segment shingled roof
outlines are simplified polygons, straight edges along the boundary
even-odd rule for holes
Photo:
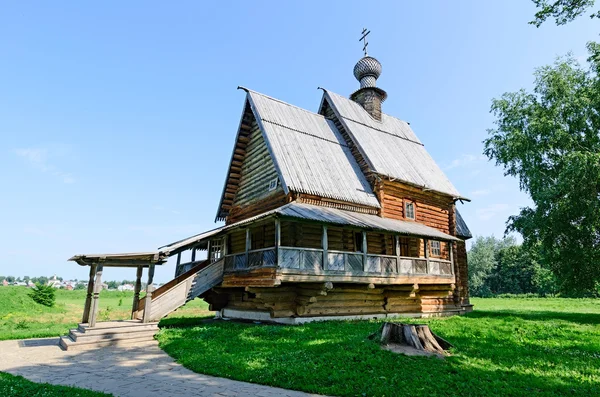
[[[386,114],[382,114],[382,121],[375,120],[362,106],[351,100],[329,91],[324,90],[320,113],[324,113],[324,106],[330,106],[339,122],[352,141],[347,142],[333,120],[327,118],[323,115],[300,108],[274,98],[243,88],[247,92],[245,109],[217,216],[218,220],[226,217],[233,202],[237,184],[232,167],[239,167],[240,158],[234,166],[234,157],[240,144],[240,134],[248,117],[255,119],[266,144],[285,193],[304,193],[373,208],[381,208],[371,186],[348,145],[355,145],[368,165],[369,171],[416,186],[446,194],[455,198],[463,198],[431,157],[407,123]]]
[[[323,116],[253,91],[245,89],[247,93],[247,103],[257,121],[274,163],[285,193],[304,193],[379,209],[380,205],[369,184],[340,133],[336,128],[334,123]],[[228,180],[226,182],[217,217],[222,219],[228,210],[224,202],[227,185],[233,183]]]
[[[407,122],[401,120],[386,114],[382,114],[382,121],[376,120],[359,104],[349,99],[324,89],[324,95],[321,107],[322,114],[325,104],[330,105],[336,116],[368,164],[371,171],[381,175],[405,182],[409,184],[449,195],[455,198],[463,198],[426,150]]]

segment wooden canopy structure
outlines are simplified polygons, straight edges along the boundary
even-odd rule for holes
[[[137,311],[139,306],[143,272],[144,267],[148,269],[148,275],[145,300],[147,300],[148,308],[151,304],[155,265],[162,265],[167,261],[168,257],[165,253],[158,251],[152,252],[131,253],[111,254],[98,254],[76,255],[70,258],[69,261],[73,261],[77,263],[81,266],[90,266],[86,299],[82,319],[82,323],[86,323],[93,328],[96,324],[99,308],[99,295],[102,288],[102,276],[104,267],[112,267],[133,268],[137,268],[132,309],[132,316]],[[149,322],[148,316],[142,322]]]

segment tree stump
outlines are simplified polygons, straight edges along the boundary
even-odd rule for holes
[[[381,328],[381,344],[395,343],[408,346],[421,351],[425,351],[438,354],[445,355],[447,350],[454,346],[447,341],[432,332],[427,324],[411,324],[395,323],[385,322]]]

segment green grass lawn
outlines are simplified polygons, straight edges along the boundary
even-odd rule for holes
[[[38,397],[62,397],[66,396],[75,397],[97,397],[110,396],[112,395],[73,387],[51,385],[46,383],[42,384],[32,382],[20,376],[16,376],[0,372],[0,396],[7,397],[19,396]]]
[[[477,310],[467,316],[413,321],[429,323],[432,330],[454,344],[452,356],[443,360],[433,357],[409,357],[382,350],[376,342],[367,339],[368,335],[378,330],[381,322],[329,322],[292,326],[261,325],[223,321],[194,325],[188,318],[177,327],[178,320],[170,320],[170,327],[162,329],[158,336],[161,347],[183,365],[197,372],[240,380],[323,394],[346,396],[562,396],[569,395],[600,396],[600,299],[551,299],[472,299]]]
[[[51,337],[65,335],[81,321],[86,293],[85,289],[72,291],[62,290],[56,290],[56,306],[51,308],[35,303],[28,295],[30,289],[26,287],[10,286],[0,288],[0,340]],[[99,298],[100,308],[98,321],[128,319],[130,315],[133,296],[133,292],[102,291]],[[208,311],[208,304],[198,299],[189,303],[169,316],[163,321],[171,321],[170,318],[210,316],[212,313]]]

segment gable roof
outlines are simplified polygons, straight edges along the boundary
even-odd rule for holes
[[[458,210],[456,210],[456,235],[465,239],[469,239],[473,237],[471,232],[468,227],[462,216]]]
[[[455,198],[461,198],[460,194],[429,154],[423,145],[406,122],[383,113],[381,122],[373,119],[367,111],[358,103],[332,92],[325,90],[321,108],[321,112],[325,103],[329,104],[340,122],[359,150],[373,172],[414,185],[449,195]]]
[[[334,123],[323,116],[253,91],[243,88],[247,92],[246,107],[250,109],[258,124],[276,168],[285,193],[293,192],[309,194],[375,208],[381,207],[369,184],[340,133],[336,128]],[[235,194],[229,187],[236,185],[232,176],[236,152],[244,124],[248,122],[243,115],[231,163],[220,204],[217,219],[223,218],[228,212],[226,194]]]

